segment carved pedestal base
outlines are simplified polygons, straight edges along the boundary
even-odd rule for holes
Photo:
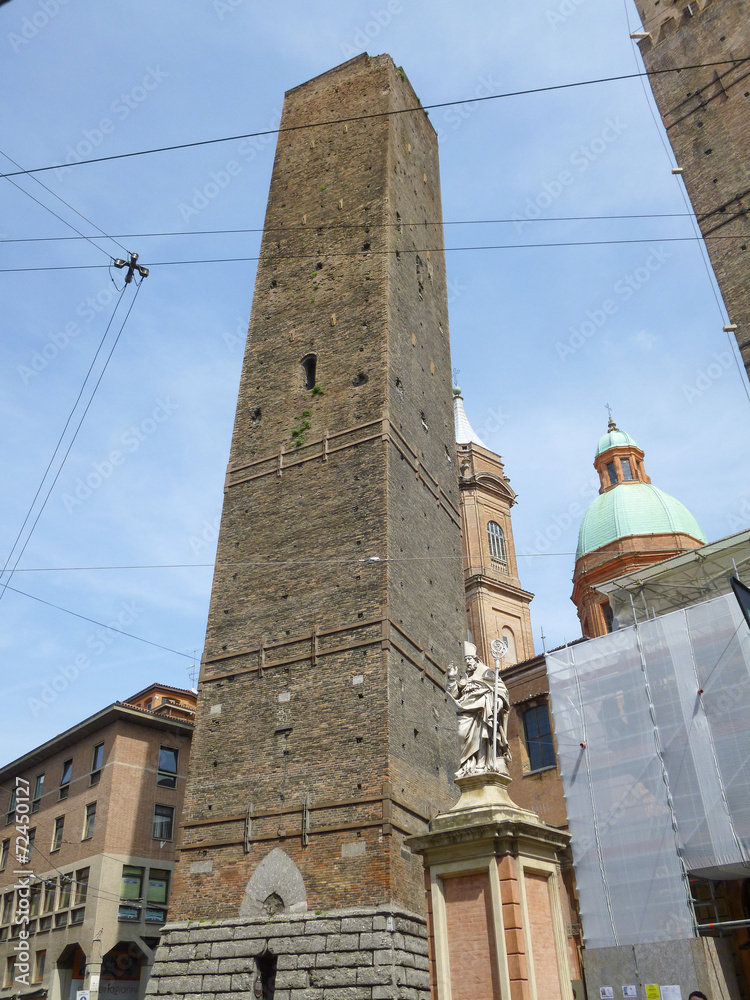
[[[572,1000],[566,937],[561,901],[560,856],[568,842],[568,835],[545,825],[536,814],[515,806],[508,794],[509,776],[495,772],[456,779],[462,795],[455,807],[432,820],[429,834],[408,840],[411,850],[424,858],[433,1000]]]

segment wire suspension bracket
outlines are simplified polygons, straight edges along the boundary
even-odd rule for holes
[[[136,270],[142,279],[149,275],[149,270],[138,264],[139,254],[130,252],[130,259],[126,261],[118,258],[113,261],[114,266],[119,269],[128,268],[125,278],[125,284],[131,283],[135,274]]]

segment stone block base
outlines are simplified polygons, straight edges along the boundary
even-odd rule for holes
[[[430,982],[426,922],[420,916],[394,908],[361,908],[344,910],[204,922],[181,922],[165,925],[145,996],[199,1000],[252,1000],[270,996],[277,1000],[430,1000]]]

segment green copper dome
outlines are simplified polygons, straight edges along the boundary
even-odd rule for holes
[[[634,439],[626,433],[619,430],[611,423],[611,428],[608,432],[600,438],[597,448],[595,457],[612,448],[626,446],[639,447]]]
[[[650,484],[635,482],[625,482],[620,484],[598,496],[590,505],[581,524],[576,559],[618,539],[631,536],[670,533],[674,532],[686,534],[704,543],[706,539],[694,517],[681,502]],[[634,443],[629,436],[618,431],[606,435],[600,440],[598,454],[605,449],[601,444],[611,438],[619,437],[630,443]]]

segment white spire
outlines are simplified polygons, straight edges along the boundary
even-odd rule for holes
[[[472,428],[465,413],[463,402],[463,397],[457,393],[454,396],[454,409],[456,444],[464,444],[473,443],[485,448],[487,447],[476,434]]]

